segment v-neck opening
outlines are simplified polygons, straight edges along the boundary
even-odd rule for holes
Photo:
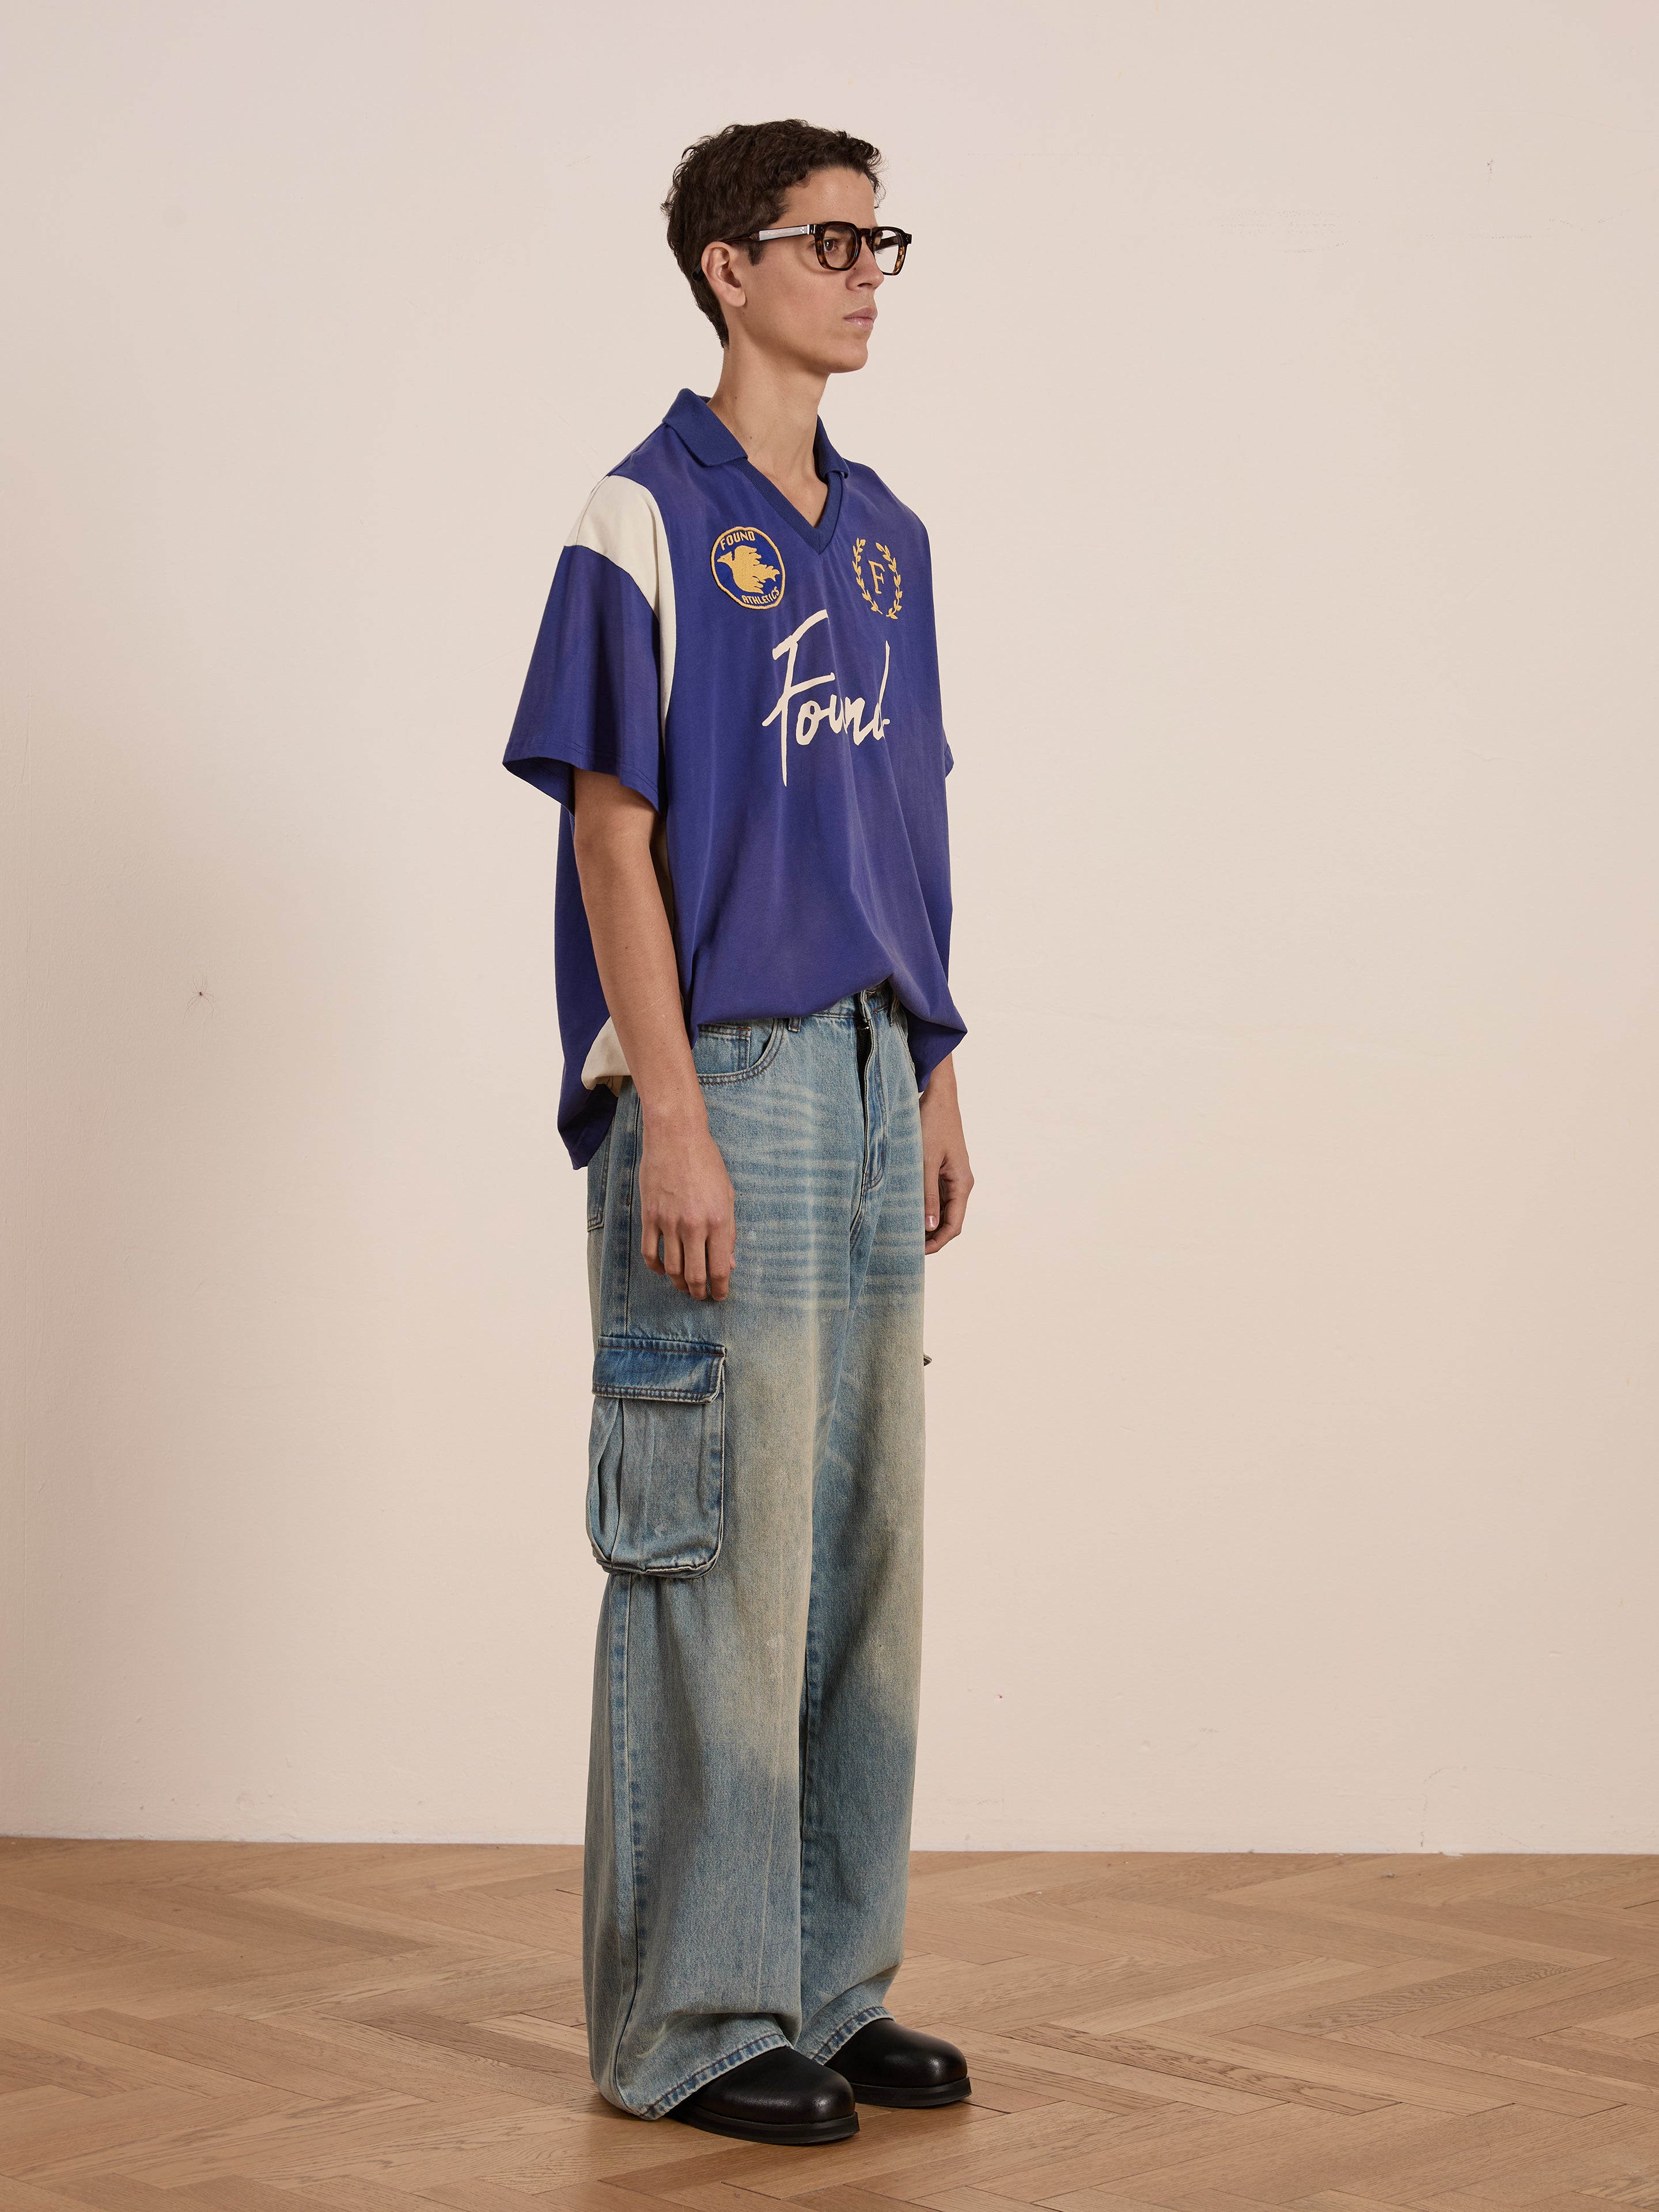
[[[799,508],[761,471],[744,455],[739,463],[754,486],[798,536],[804,539],[815,553],[823,554],[833,539],[839,518],[844,479],[840,471],[832,466],[828,469],[826,502],[818,525],[811,525]]]

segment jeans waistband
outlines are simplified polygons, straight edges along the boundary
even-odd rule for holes
[[[861,1003],[868,1006],[872,1018],[880,1013],[890,1018],[901,1010],[901,1003],[890,981],[885,981],[857,993],[848,994],[811,1013],[787,1018],[790,1030],[799,1030],[804,1023],[820,1021],[844,1021],[858,1018]]]

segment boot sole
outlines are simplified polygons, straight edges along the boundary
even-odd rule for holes
[[[938,2108],[966,2100],[972,2095],[970,2079],[964,2077],[933,2087],[915,2089],[889,2088],[848,2081],[857,2100],[862,2104],[911,2109]]]
[[[818,2122],[793,2124],[771,2124],[749,2121],[680,2107],[665,2116],[697,2128],[744,2140],[788,2147],[806,2147],[842,2141],[859,2132],[857,2114]]]

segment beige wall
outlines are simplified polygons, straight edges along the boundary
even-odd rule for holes
[[[827,422],[927,519],[938,556],[958,909],[953,979],[971,1029],[960,1067],[979,1181],[969,1237],[930,1267],[930,1610],[916,1840],[931,1845],[1613,1850],[1659,1850],[1656,1132],[1656,9],[1644,4],[1194,4],[700,11],[672,5],[142,4],[6,9],[3,188],[29,222],[3,287],[5,957],[12,1000],[4,1583],[3,1824],[31,1832],[239,1837],[572,1838],[580,1832],[596,1571],[580,1531],[588,1353],[580,1188],[557,1146],[551,932],[556,810],[498,766],[554,561],[582,495],[716,356],[662,244],[655,206],[682,143],[732,118],[803,111],[889,148],[891,216],[917,234],[865,376],[831,388]]]

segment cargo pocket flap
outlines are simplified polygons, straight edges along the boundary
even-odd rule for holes
[[[719,1344],[628,1335],[601,1337],[594,1362],[592,1388],[596,1395],[704,1404],[721,1394],[726,1346]]]
[[[600,1337],[595,1359],[587,1513],[589,1539],[596,1558],[612,1573],[683,1577],[705,1572],[719,1554],[723,1533],[725,1346],[717,1344],[636,1333]]]

